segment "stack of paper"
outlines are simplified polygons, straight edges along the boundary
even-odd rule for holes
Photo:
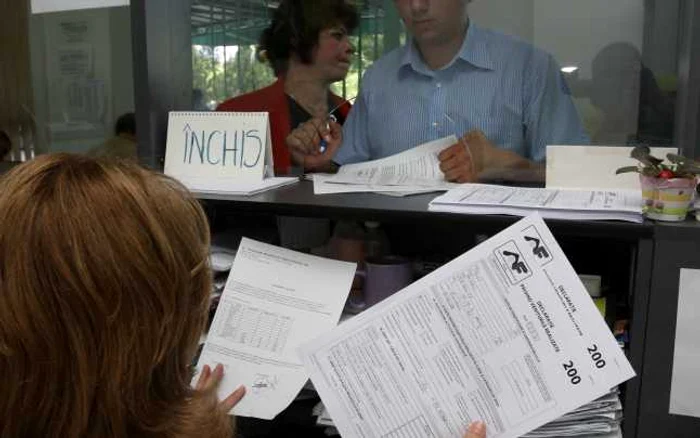
[[[459,185],[445,181],[444,176],[440,169],[438,156],[441,151],[457,143],[457,139],[454,135],[424,144],[390,157],[363,163],[345,165],[340,168],[338,173],[334,175],[314,175],[314,194],[351,193],[370,192],[398,196],[448,190]]]
[[[543,218],[582,220],[617,220],[638,223],[643,222],[641,192],[628,190],[577,190],[509,187],[479,184],[464,184],[433,200],[429,205],[429,210],[434,211],[473,214],[499,214],[519,216],[526,216],[537,211]]]
[[[399,197],[403,197],[417,194],[430,193],[438,191],[445,191],[449,190],[448,183],[444,183],[445,187],[442,189],[417,186],[412,187],[406,186],[382,186],[366,184],[351,184],[334,182],[335,175],[329,174],[314,174],[309,176],[312,180],[314,184],[314,194],[317,195],[346,193],[375,193],[390,196]]]
[[[293,184],[299,181],[299,177],[271,177],[258,181],[236,181],[219,188],[213,188],[204,184],[186,183],[187,188],[196,195],[215,195],[219,194],[239,196],[253,196],[269,190]]]
[[[578,408],[551,422],[526,434],[521,438],[580,437],[613,438],[622,437],[621,429],[622,407],[617,389],[613,389],[610,393]]]
[[[521,438],[547,438],[566,437],[589,438],[622,438],[621,422],[622,416],[622,405],[619,398],[619,391],[615,388],[610,393],[583,406],[549,423],[522,436]],[[333,421],[322,402],[313,409],[313,415],[317,417],[317,424],[321,426],[334,427]]]

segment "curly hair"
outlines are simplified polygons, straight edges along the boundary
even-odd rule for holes
[[[359,15],[354,5],[345,0],[282,0],[274,13],[270,26],[263,31],[260,38],[258,49],[258,55],[260,59],[269,62],[276,76],[284,75],[288,67],[288,61],[292,55],[297,55],[302,62],[309,65],[312,61],[312,52],[318,43],[319,33],[323,30],[342,24],[350,33],[359,25]]]

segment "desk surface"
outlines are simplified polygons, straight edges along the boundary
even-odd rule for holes
[[[265,192],[254,196],[206,195],[197,195],[207,205],[230,212],[240,211],[271,214],[353,220],[369,220],[408,223],[443,222],[461,223],[472,228],[477,232],[493,232],[504,228],[517,221],[518,217],[497,215],[471,215],[448,213],[428,212],[428,204],[437,194],[425,194],[400,198],[368,193],[323,195],[314,195],[312,182],[302,181],[296,184]],[[548,225],[557,233],[585,236],[606,236],[624,240],[634,240],[645,237],[651,237],[654,233],[654,223],[649,221],[642,224],[608,221],[581,221],[547,220]]]

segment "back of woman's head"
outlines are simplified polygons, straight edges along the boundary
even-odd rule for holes
[[[318,42],[319,34],[322,30],[338,26],[344,26],[348,32],[352,32],[357,26],[359,22],[359,17],[356,8],[347,0],[282,0],[274,13],[269,27],[264,30],[260,38],[258,51],[262,58],[268,61],[273,69],[276,76],[284,75],[287,69],[289,60],[293,55],[297,56],[302,63],[308,64],[312,63],[313,51]]]
[[[231,431],[226,417],[215,409],[215,399],[191,391],[189,365],[204,323],[211,279],[207,263],[208,225],[199,205],[181,185],[166,177],[127,163],[106,162],[65,154],[42,156],[13,170],[0,181],[0,419],[0,437],[45,436],[78,437],[165,436],[224,436]]]

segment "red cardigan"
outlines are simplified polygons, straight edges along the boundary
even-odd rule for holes
[[[291,157],[286,144],[286,138],[291,131],[291,118],[288,100],[284,91],[284,79],[279,79],[274,83],[267,87],[225,101],[217,107],[216,111],[241,112],[268,112],[269,116],[274,162],[275,175],[280,175],[289,173],[291,165]],[[338,105],[342,104],[338,111],[346,118],[351,108],[350,102],[344,102],[342,98],[333,94],[332,98]]]

